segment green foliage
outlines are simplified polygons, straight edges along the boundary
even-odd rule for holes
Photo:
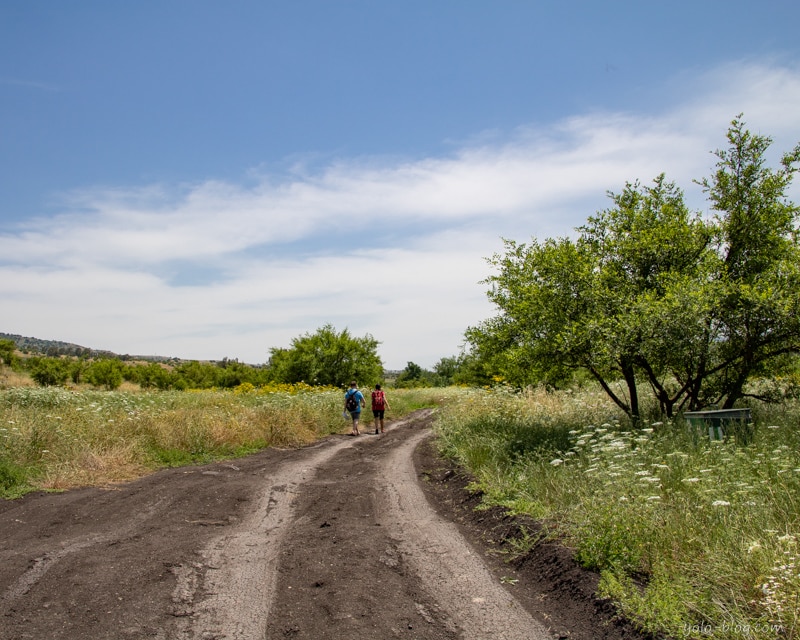
[[[156,388],[162,390],[175,389],[180,388],[177,375],[158,363],[148,363],[150,364],[135,366],[130,366],[126,368],[125,375],[126,379],[130,381],[138,384],[144,389],[149,389]]]
[[[800,160],[800,146],[784,157],[780,170],[765,168],[764,155],[771,140],[748,133],[738,118],[728,131],[729,149],[718,152],[717,173],[701,182],[717,215],[707,220],[687,211],[681,191],[661,174],[650,186],[629,182],[620,194],[609,194],[614,206],[589,218],[576,240],[563,238],[520,244],[507,240],[505,253],[489,260],[498,273],[488,277],[489,297],[501,313],[465,333],[476,361],[513,384],[565,384],[580,371],[588,371],[620,409],[636,421],[641,415],[638,381],[646,380],[663,414],[670,417],[683,408],[696,409],[719,403],[728,408],[746,396],[744,389],[749,378],[782,372],[790,361],[784,356],[800,351],[800,236],[797,226],[799,209],[784,197]],[[612,383],[624,381],[621,391]]]
[[[184,381],[186,387],[194,389],[208,389],[216,386],[217,378],[217,369],[212,363],[203,363],[196,361],[187,361],[179,364],[174,370],[175,375]]]
[[[123,380],[123,365],[119,360],[111,359],[100,359],[89,364],[83,374],[87,382],[97,387],[102,387],[108,390],[113,390],[119,388]]]
[[[6,339],[2,339],[0,342],[0,365],[4,365],[14,368],[18,363],[18,359],[15,354],[16,346],[12,340]]]
[[[442,357],[434,366],[434,372],[437,377],[438,386],[447,386],[452,385],[457,374],[460,368],[460,359],[457,357]]]
[[[408,388],[433,386],[433,375],[416,363],[409,361],[403,371],[400,373],[395,381],[395,386],[399,388]]]
[[[441,358],[434,366],[433,371],[427,370],[413,362],[408,362],[406,367],[398,376],[394,383],[394,387],[401,388],[447,387],[455,384],[473,386],[484,386],[493,384],[493,379],[482,369],[482,365],[473,356],[462,353],[458,356]]]
[[[1,457],[0,458],[0,498],[5,499],[10,499],[19,496],[27,485],[28,475],[24,468]]]
[[[777,373],[775,363],[781,364],[783,354],[800,352],[800,257],[799,208],[787,199],[786,194],[800,163],[800,145],[782,157],[779,170],[766,167],[765,154],[772,142],[770,138],[753,134],[746,130],[740,117],[734,120],[727,134],[729,148],[715,152],[718,159],[716,174],[701,182],[717,215],[716,226],[719,260],[718,277],[715,283],[718,302],[715,319],[719,323],[721,337],[714,390],[721,399],[725,395],[724,407],[730,407],[743,393],[743,389],[750,376]]]
[[[42,386],[63,386],[69,377],[70,373],[70,362],[57,358],[32,358],[28,361],[28,365],[32,379],[38,384]]]
[[[289,349],[275,348],[270,350],[269,375],[272,381],[284,383],[296,383],[303,382],[313,385],[344,387],[354,380],[369,382],[381,380],[383,373],[382,363],[377,353],[378,341],[368,334],[361,338],[351,336],[347,328],[339,333],[330,325],[325,325],[312,334],[308,333],[293,339]]]

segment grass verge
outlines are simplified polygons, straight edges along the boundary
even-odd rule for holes
[[[601,574],[601,595],[613,598],[624,613],[644,630],[677,638],[752,639],[800,638],[800,432],[800,403],[754,408],[753,438],[747,444],[699,437],[682,422],[655,423],[634,431],[598,391],[546,393],[542,392],[477,391],[465,392],[460,402],[439,413],[437,425],[442,451],[470,468],[487,502],[548,522],[549,530],[573,548],[578,561]]]

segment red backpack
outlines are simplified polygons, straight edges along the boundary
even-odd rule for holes
[[[372,392],[372,409],[378,411],[385,410],[385,393],[381,390],[377,390]]]

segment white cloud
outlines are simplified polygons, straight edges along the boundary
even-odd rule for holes
[[[608,205],[606,190],[619,191],[628,180],[648,181],[664,170],[699,204],[701,199],[691,181],[709,173],[714,161],[708,151],[725,146],[724,133],[729,121],[741,111],[751,129],[775,136],[777,149],[788,150],[800,137],[800,72],[794,67],[744,63],[678,79],[683,103],[648,114],[598,113],[577,115],[545,127],[521,127],[502,140],[487,135],[447,157],[412,160],[341,159],[316,172],[297,172],[282,180],[263,175],[253,188],[217,181],[171,187],[156,185],[143,190],[85,190],[71,194],[64,215],[32,221],[15,233],[0,235],[0,299],[4,300],[4,330],[130,353],[155,353],[196,358],[237,357],[248,362],[263,362],[271,346],[287,346],[292,338],[329,322],[359,335],[369,333],[382,342],[381,353],[387,366],[401,369],[409,359],[428,367],[457,351],[465,328],[492,314],[479,281],[489,274],[484,258],[501,249],[500,236],[519,239],[570,234],[587,216]]]

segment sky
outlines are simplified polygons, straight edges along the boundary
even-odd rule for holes
[[[800,4],[795,0],[676,0],[672,2],[508,0],[232,0],[73,0],[0,1],[0,332],[68,342],[124,354],[265,363],[271,350],[326,325],[376,339],[385,368],[403,369],[409,361],[428,368],[462,349],[465,330],[497,313],[486,298],[487,258],[503,250],[503,237],[521,242],[569,235],[630,182],[648,183],[663,171],[682,188],[692,209],[709,212],[697,180],[710,175],[730,121],[740,113],[751,131],[772,137],[771,162],[800,142]],[[800,202],[796,183],[790,197]]]

